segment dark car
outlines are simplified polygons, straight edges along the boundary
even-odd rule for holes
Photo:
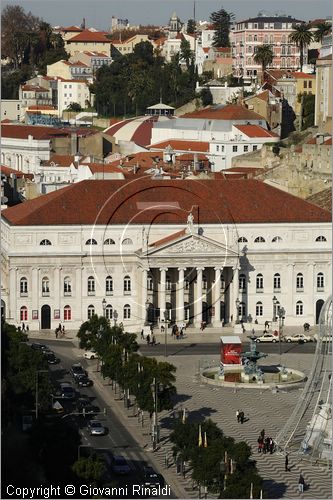
[[[90,379],[85,375],[78,375],[75,379],[76,382],[78,386],[83,387],[88,387],[93,385],[93,381]]]
[[[78,377],[83,376],[87,376],[87,372],[84,369],[80,363],[75,363],[77,364],[73,364],[70,370],[70,373],[71,375],[74,379],[75,381]]]
[[[100,409],[96,406],[91,403],[89,399],[85,398],[79,398],[77,404],[77,410],[85,416],[88,415],[93,415],[97,413],[99,413]]]
[[[148,466],[144,467],[144,485],[148,487],[151,486],[157,486],[159,485],[163,487],[164,483],[165,483],[164,479],[162,475],[157,473],[151,466]]]
[[[37,343],[32,343],[31,346],[32,349],[42,351],[42,352],[45,351],[49,351],[48,345],[47,347],[45,344]]]
[[[60,362],[60,359],[56,357],[54,353],[52,352],[47,352],[45,353],[44,353],[46,357],[48,363],[51,364],[56,364]]]

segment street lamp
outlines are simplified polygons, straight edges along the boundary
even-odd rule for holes
[[[39,403],[38,398],[39,392],[38,394],[39,388],[38,382],[39,380],[39,373],[48,373],[48,370],[37,370],[36,373],[36,386],[35,403],[35,413],[36,421],[38,418],[38,409]]]
[[[283,307],[279,307],[277,313],[278,313],[279,323],[279,330],[278,328],[279,336],[279,353],[281,357],[281,339],[283,323],[284,318],[285,314],[285,310]]]
[[[164,337],[165,335],[164,344],[165,349],[164,351],[164,355],[166,359],[168,355],[167,352],[167,338],[168,320],[168,311],[166,310],[164,310],[164,318],[165,324]]]
[[[105,319],[106,315],[106,307],[107,303],[105,298],[103,298],[102,302],[103,312],[103,316]]]
[[[153,393],[154,409],[153,418],[152,431],[153,451],[155,451],[158,443],[159,441],[158,418],[157,410],[158,408],[158,392],[157,394],[158,385],[155,377],[152,384],[151,385],[152,395]]]
[[[276,311],[277,306],[278,302],[278,301],[275,295],[272,300],[273,302],[273,315],[272,322],[275,322],[277,318]]]
[[[118,326],[117,325],[118,314],[117,310],[114,310],[113,314],[114,322],[114,327]]]
[[[238,325],[239,321],[239,307],[240,301],[238,297],[237,298],[235,302],[236,302],[236,322]]]
[[[149,317],[148,312],[149,314],[149,309],[150,303],[148,299],[147,299],[145,303],[145,319],[144,326],[148,326],[149,324]]]

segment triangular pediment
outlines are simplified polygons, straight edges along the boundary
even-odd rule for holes
[[[168,242],[159,246],[155,246],[147,251],[147,255],[152,256],[160,256],[187,255],[204,256],[208,255],[213,256],[237,255],[235,252],[230,250],[227,246],[206,237],[198,235],[189,234],[181,237],[173,241]]]

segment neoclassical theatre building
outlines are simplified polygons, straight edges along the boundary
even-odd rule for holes
[[[8,321],[17,325],[23,322],[32,330],[55,328],[61,321],[67,329],[76,329],[93,314],[104,315],[114,322],[123,323],[127,331],[138,332],[147,321],[157,323],[166,319],[171,322],[185,322],[196,327],[204,320],[210,327],[221,327],[242,320],[262,323],[276,318],[279,306],[285,308],[285,324],[316,323],[321,307],[331,292],[331,213],[259,181],[245,179],[221,180],[155,180],[135,176],[130,180],[86,180],[2,211],[2,313]]]

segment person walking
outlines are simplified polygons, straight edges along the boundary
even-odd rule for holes
[[[265,429],[262,429],[260,433],[260,435],[264,441],[265,435]]]
[[[147,344],[148,346],[150,343],[150,335],[148,334],[146,338]]]
[[[236,410],[236,415],[237,421],[239,424],[240,418],[240,414],[239,410]]]
[[[145,339],[144,338],[144,331],[142,328],[141,333],[141,340]]]
[[[289,468],[289,462],[288,453],[286,453],[285,458],[285,472],[289,472],[290,471]]]
[[[152,335],[152,342],[151,342],[153,346],[156,345],[156,339],[154,335]]]
[[[245,419],[244,413],[242,410],[239,415],[241,424],[243,424]]]
[[[302,492],[303,494],[304,490],[305,481],[303,476],[301,472],[299,477],[298,484],[298,489],[301,494]]]
[[[258,443],[258,453],[261,453],[263,449],[263,438],[260,436],[259,436],[257,441]]]
[[[57,339],[58,337],[58,328],[55,329],[55,335]]]
[[[66,327],[62,326],[62,331],[61,329],[62,333],[63,338],[65,335],[65,328]]]

